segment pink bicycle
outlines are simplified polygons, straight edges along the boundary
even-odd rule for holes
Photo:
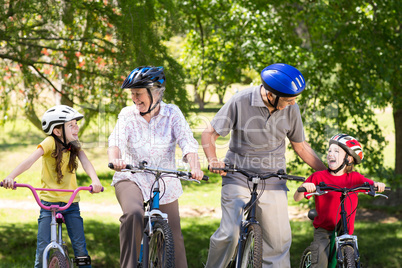
[[[51,242],[48,244],[43,253],[43,268],[54,268],[58,267],[63,268],[68,268],[73,267],[73,261],[69,259],[68,249],[64,242],[62,238],[62,226],[64,222],[64,218],[62,214],[56,212],[65,210],[69,208],[72,203],[78,192],[82,190],[86,190],[92,192],[92,186],[84,187],[79,187],[75,190],[55,189],[39,188],[35,188],[28,184],[21,184],[14,181],[14,188],[22,187],[29,188],[33,194],[38,205],[43,209],[51,211],[52,218],[50,226],[51,238]],[[73,192],[68,202],[65,206],[61,206],[57,205],[46,206],[42,204],[38,195],[36,191],[48,191],[69,192]],[[79,257],[74,259],[74,263],[78,266],[84,265],[88,265],[92,262],[86,257]],[[0,187],[3,187],[3,182],[0,182]],[[50,250],[52,250],[52,254],[48,257]],[[103,193],[103,187],[102,190]]]

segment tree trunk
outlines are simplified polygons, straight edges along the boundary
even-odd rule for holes
[[[395,175],[399,176],[398,175],[402,176],[402,109],[395,109],[393,115],[394,116],[395,132]]]
[[[402,177],[402,119],[402,109],[397,109],[399,108],[394,107],[393,114],[394,118],[395,130],[395,143],[396,141],[395,148],[395,171],[393,175],[395,178],[391,181],[396,181],[395,185],[391,185],[393,187],[391,192],[384,192],[390,199],[378,198],[374,199],[373,204],[385,206],[399,206],[402,201],[402,181],[401,183]]]
[[[194,98],[195,104],[196,102],[199,106],[199,109],[202,110],[204,110],[204,102],[203,98],[200,94],[198,89],[199,89],[198,83],[197,83],[195,84],[194,85]]]

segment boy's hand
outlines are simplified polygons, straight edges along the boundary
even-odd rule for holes
[[[377,192],[383,192],[385,189],[385,184],[380,182],[374,182],[374,186],[377,187],[378,187],[378,188]]]
[[[304,182],[306,183],[304,183],[300,186],[306,188],[307,192],[311,193],[316,191],[316,187],[314,183]]]

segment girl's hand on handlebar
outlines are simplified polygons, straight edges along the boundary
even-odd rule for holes
[[[224,176],[227,174],[225,171],[221,170],[213,170],[213,168],[225,168],[225,163],[221,161],[215,160],[211,160],[209,163],[209,170],[214,173],[218,173],[219,175]]]
[[[124,160],[122,159],[115,159],[111,162],[113,165],[113,169],[117,171],[121,171],[121,170],[126,168],[126,164]]]
[[[6,177],[3,181],[3,187],[7,189],[9,188],[12,189],[14,188],[14,179],[10,177]]]
[[[103,188],[100,182],[93,181],[91,185],[92,185],[92,193],[97,193],[101,192]]]
[[[311,193],[316,191],[316,187],[314,183],[304,182],[306,183],[304,183],[300,186],[305,188],[307,192]]]
[[[385,184],[380,182],[374,182],[374,186],[377,187],[378,187],[378,188],[377,192],[383,192],[385,189]]]

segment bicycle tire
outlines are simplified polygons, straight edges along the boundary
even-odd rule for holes
[[[240,262],[240,267],[243,268],[251,267],[258,268],[262,267],[262,231],[259,225],[255,223],[251,223],[247,228],[246,239],[244,243],[244,247],[242,250]]]
[[[172,268],[175,266],[174,259],[174,245],[172,232],[169,225],[165,220],[161,219],[152,219],[153,227],[153,233],[149,241],[149,267],[156,268]]]
[[[342,264],[341,265],[342,268],[356,268],[355,255],[353,247],[349,245],[346,245],[341,248],[343,255],[344,260]]]
[[[69,268],[68,258],[67,258],[59,251],[54,251],[49,259],[48,264],[48,268]]]
[[[300,266],[298,267],[303,268],[307,268],[311,267],[312,263],[311,262],[311,256],[312,252],[310,247],[307,247],[304,251],[302,257],[301,256]]]

